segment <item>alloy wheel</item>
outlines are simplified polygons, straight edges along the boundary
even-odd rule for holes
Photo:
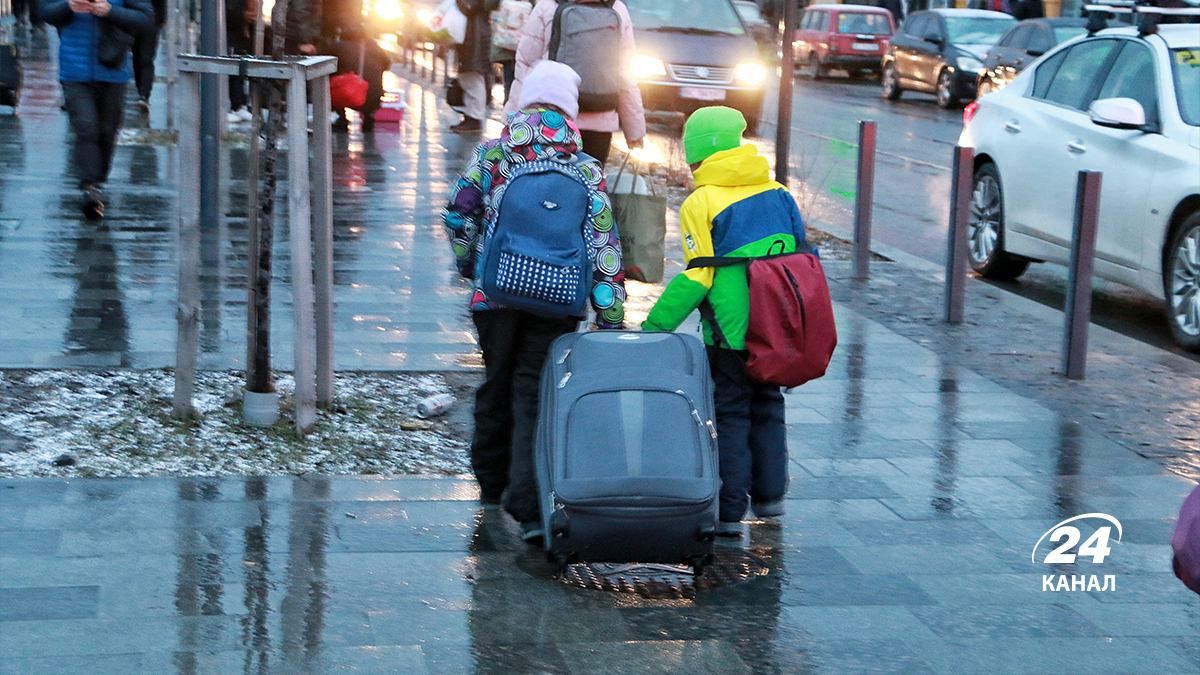
[[[937,100],[939,105],[944,108],[948,108],[953,104],[952,83],[949,71],[943,70],[939,75],[937,83],[936,92]]]
[[[999,186],[995,178],[989,175],[982,175],[977,178],[971,197],[969,225],[969,253],[972,264],[978,267],[986,265],[993,255],[1000,235],[1001,203]]]
[[[1200,336],[1200,227],[1192,229],[1182,237],[1172,254],[1173,259],[1170,300],[1171,306],[1171,315],[1180,330],[1188,336]]]

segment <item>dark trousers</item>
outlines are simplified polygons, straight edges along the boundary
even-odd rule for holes
[[[504,83],[504,103],[507,104],[509,99],[512,86],[515,79],[515,60],[501,61]]]
[[[611,143],[613,134],[610,132],[602,132],[585,130],[581,130],[583,149],[584,152],[598,160],[602,166],[606,164],[610,153]]]
[[[122,122],[126,85],[102,82],[62,82],[62,87],[72,130],[74,135],[73,160],[81,185],[99,185],[105,182],[110,172],[117,134]]]
[[[248,26],[244,21],[236,20],[226,24],[226,42],[228,51],[232,55],[241,55],[250,54],[253,50],[253,26]],[[241,108],[250,107],[247,93],[248,79],[239,77],[228,77],[228,90],[230,109],[235,111]],[[266,42],[268,49],[270,43]]]
[[[153,31],[145,33],[138,33],[133,44],[133,67],[136,86],[139,98],[146,100],[150,99],[155,77],[155,61],[161,32],[161,28],[156,26]]]
[[[782,499],[786,491],[788,473],[784,397],[779,387],[753,382],[746,376],[744,352],[708,347],[707,351],[713,378],[719,453],[721,486],[719,517],[721,521],[736,522],[744,517],[750,502],[767,502]]]
[[[575,330],[578,321],[574,319],[551,319],[516,310],[498,309],[473,313],[485,364],[485,381],[476,393],[474,434],[471,451],[472,465],[484,499],[496,499],[507,488],[504,507],[519,523],[540,521],[533,453],[533,441],[538,411],[540,373],[553,339]]]

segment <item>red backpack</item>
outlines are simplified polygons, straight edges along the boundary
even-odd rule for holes
[[[749,318],[746,336],[747,372],[750,378],[758,382],[786,387],[795,387],[824,375],[838,341],[831,297],[823,269],[816,254],[794,253],[759,258],[727,257],[699,257],[689,261],[688,268],[746,265],[749,294]],[[712,327],[717,345],[729,344],[722,334],[710,304],[705,300],[700,307],[702,314]]]

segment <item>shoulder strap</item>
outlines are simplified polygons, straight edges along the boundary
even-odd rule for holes
[[[552,23],[552,30],[548,53],[549,60],[556,61],[561,39],[561,30],[562,14],[571,3],[567,0],[558,0],[557,5]]]
[[[702,319],[708,323],[711,329],[714,341],[714,346],[719,347],[723,345],[727,347],[731,347],[731,345],[724,335],[715,316],[715,312],[709,300],[705,298],[698,307]]]
[[[755,259],[746,257],[716,256],[700,256],[690,260],[687,265],[686,269],[692,269],[710,267],[726,267],[735,265],[748,263]]]

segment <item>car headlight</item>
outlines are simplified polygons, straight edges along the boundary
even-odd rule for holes
[[[630,65],[631,75],[638,80],[642,80],[666,77],[667,73],[664,62],[660,59],[643,54],[637,54]]]
[[[736,66],[734,74],[737,82],[741,84],[755,86],[762,84],[766,80],[767,74],[767,70],[763,64],[756,62],[746,62]]]
[[[983,69],[983,62],[972,56],[958,56],[955,61],[956,67],[960,70],[975,73],[977,73]]]

